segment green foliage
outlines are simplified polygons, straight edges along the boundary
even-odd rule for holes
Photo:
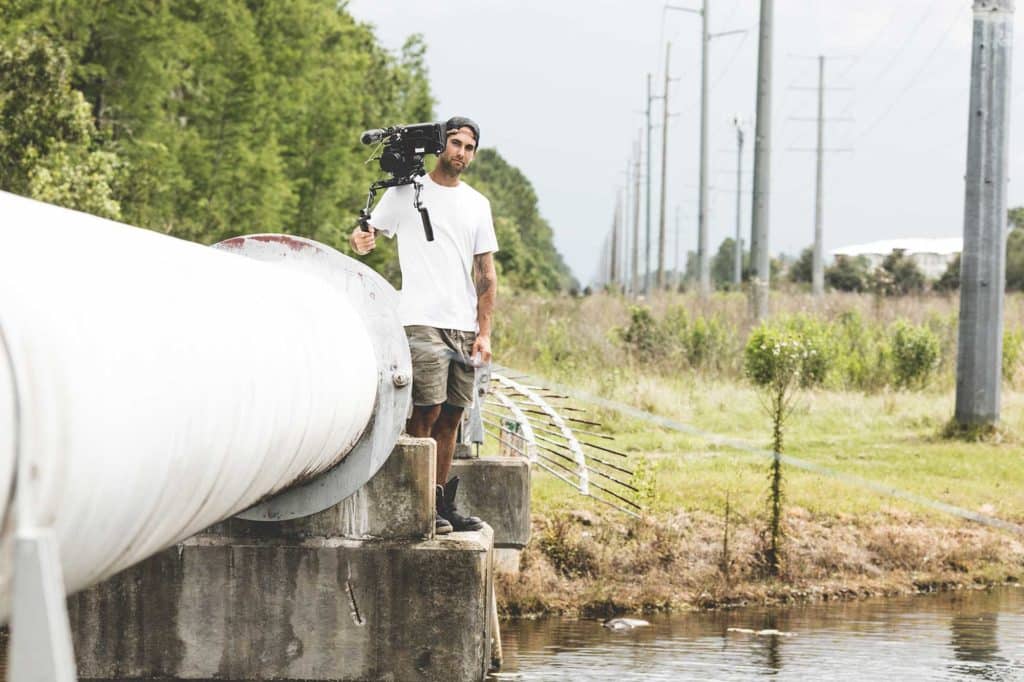
[[[502,279],[520,289],[555,291],[569,289],[574,283],[570,272],[554,246],[552,228],[540,215],[537,197],[530,182],[519,169],[511,165],[495,149],[486,148],[479,150],[476,158],[464,176],[467,182],[487,196],[491,203],[500,250],[495,257]]]
[[[651,360],[665,356],[665,345],[662,338],[662,332],[652,314],[650,309],[644,306],[632,306],[629,310],[630,319],[628,325],[619,331],[619,337],[630,353],[642,360]]]
[[[735,258],[737,245],[733,238],[725,238],[720,245],[717,252],[711,261],[711,277],[715,286],[720,289],[726,289],[734,286]],[[741,254],[741,276],[749,261],[749,253],[745,251]]]
[[[925,288],[925,277],[919,266],[902,251],[896,250],[885,257],[881,266],[871,273],[869,286],[872,291],[881,296],[902,296],[914,293],[921,293]]]
[[[812,321],[805,318],[795,318],[773,325],[763,324],[752,332],[744,351],[744,367],[747,378],[759,389],[762,405],[772,422],[772,447],[774,455],[769,472],[769,492],[767,498],[769,519],[765,545],[763,549],[764,563],[770,575],[779,575],[782,566],[781,547],[784,536],[782,513],[784,494],[781,456],[787,419],[791,415],[799,388],[820,384],[828,364],[822,364],[824,332]]]
[[[772,324],[762,324],[752,332],[744,350],[744,373],[755,386],[768,390],[785,405],[795,388],[816,386],[822,382],[828,364],[822,344],[824,337],[822,333],[812,327],[809,320],[793,320]]]
[[[934,290],[940,292],[952,292],[958,290],[960,286],[961,254],[957,254],[953,260],[948,264],[945,270],[938,280],[933,285]]]
[[[1024,377],[1024,329],[1005,329],[1003,336],[1002,377],[1012,385],[1018,384]]]
[[[1008,233],[1006,249],[1006,285],[1008,291],[1024,291],[1024,223],[1015,221],[1015,227]],[[1024,207],[1015,209],[1021,217],[1024,221]]]
[[[81,0],[0,2],[0,105],[5,123],[0,133],[0,188],[101,214],[195,241],[212,242],[241,233],[282,232],[310,237],[347,252],[347,238],[370,183],[380,173],[357,138],[364,129],[434,119],[423,37],[413,34],[397,55],[381,48],[371,27],[356,22],[342,4],[329,0],[220,0],[216,2],[106,3]],[[539,216],[530,182],[491,150],[482,150],[475,170],[494,206],[501,249],[497,258],[507,283],[542,291],[568,288],[572,278],[553,245],[551,228]],[[399,276],[393,240],[381,240],[366,262],[397,284]]]
[[[931,330],[923,326],[915,326],[901,320],[894,325],[892,341],[892,353],[893,367],[897,388],[919,387],[925,385],[937,367],[939,360],[939,339]]]
[[[794,263],[790,266],[788,274],[790,281],[800,283],[811,283],[813,275],[813,247],[807,247],[802,250],[800,255]]]
[[[884,327],[867,323],[860,314],[854,311],[843,312],[829,327],[829,345],[833,366],[831,383],[837,388],[861,390],[871,392],[882,390],[891,381],[890,365],[891,343]]]
[[[72,88],[70,61],[65,51],[40,34],[14,40],[10,46],[0,45],[0,118],[4,122],[0,132],[0,187],[8,191],[111,218],[118,218],[122,209],[113,195],[120,165],[117,155],[99,148],[99,137],[90,114],[90,108],[81,93]]]
[[[867,290],[869,282],[869,261],[865,256],[849,257],[840,255],[836,257],[834,264],[825,269],[825,281],[828,287],[841,291],[854,292],[861,292]]]

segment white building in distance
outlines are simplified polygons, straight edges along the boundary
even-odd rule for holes
[[[861,244],[840,247],[829,252],[831,256],[846,256],[851,257],[864,256],[869,260],[871,270],[880,267],[885,257],[896,251],[901,251],[917,264],[928,279],[937,279],[944,273],[947,267],[962,251],[963,241],[961,237],[951,238],[911,238],[884,240]]]

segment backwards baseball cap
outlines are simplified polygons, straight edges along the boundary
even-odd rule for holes
[[[446,134],[450,131],[457,130],[463,127],[471,128],[478,147],[480,135],[479,126],[472,120],[465,117],[456,116],[447,120],[445,124],[445,130]]]

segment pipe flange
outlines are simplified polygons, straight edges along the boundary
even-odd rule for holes
[[[411,384],[412,368],[408,343],[398,314],[398,292],[382,277],[366,265],[316,241],[291,235],[273,234],[258,234],[232,238],[215,244],[214,248],[235,253],[258,260],[275,263],[321,278],[344,293],[363,321],[374,348],[378,374],[376,399],[371,417],[357,443],[339,463],[314,479],[286,490],[238,514],[238,518],[256,521],[278,521],[299,518],[325,510],[353,494],[373,477],[387,459],[404,427],[411,403]]]

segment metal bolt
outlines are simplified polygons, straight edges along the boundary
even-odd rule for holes
[[[393,373],[392,378],[393,384],[397,387],[401,388],[409,384],[410,380],[410,377],[406,372],[397,371]]]

